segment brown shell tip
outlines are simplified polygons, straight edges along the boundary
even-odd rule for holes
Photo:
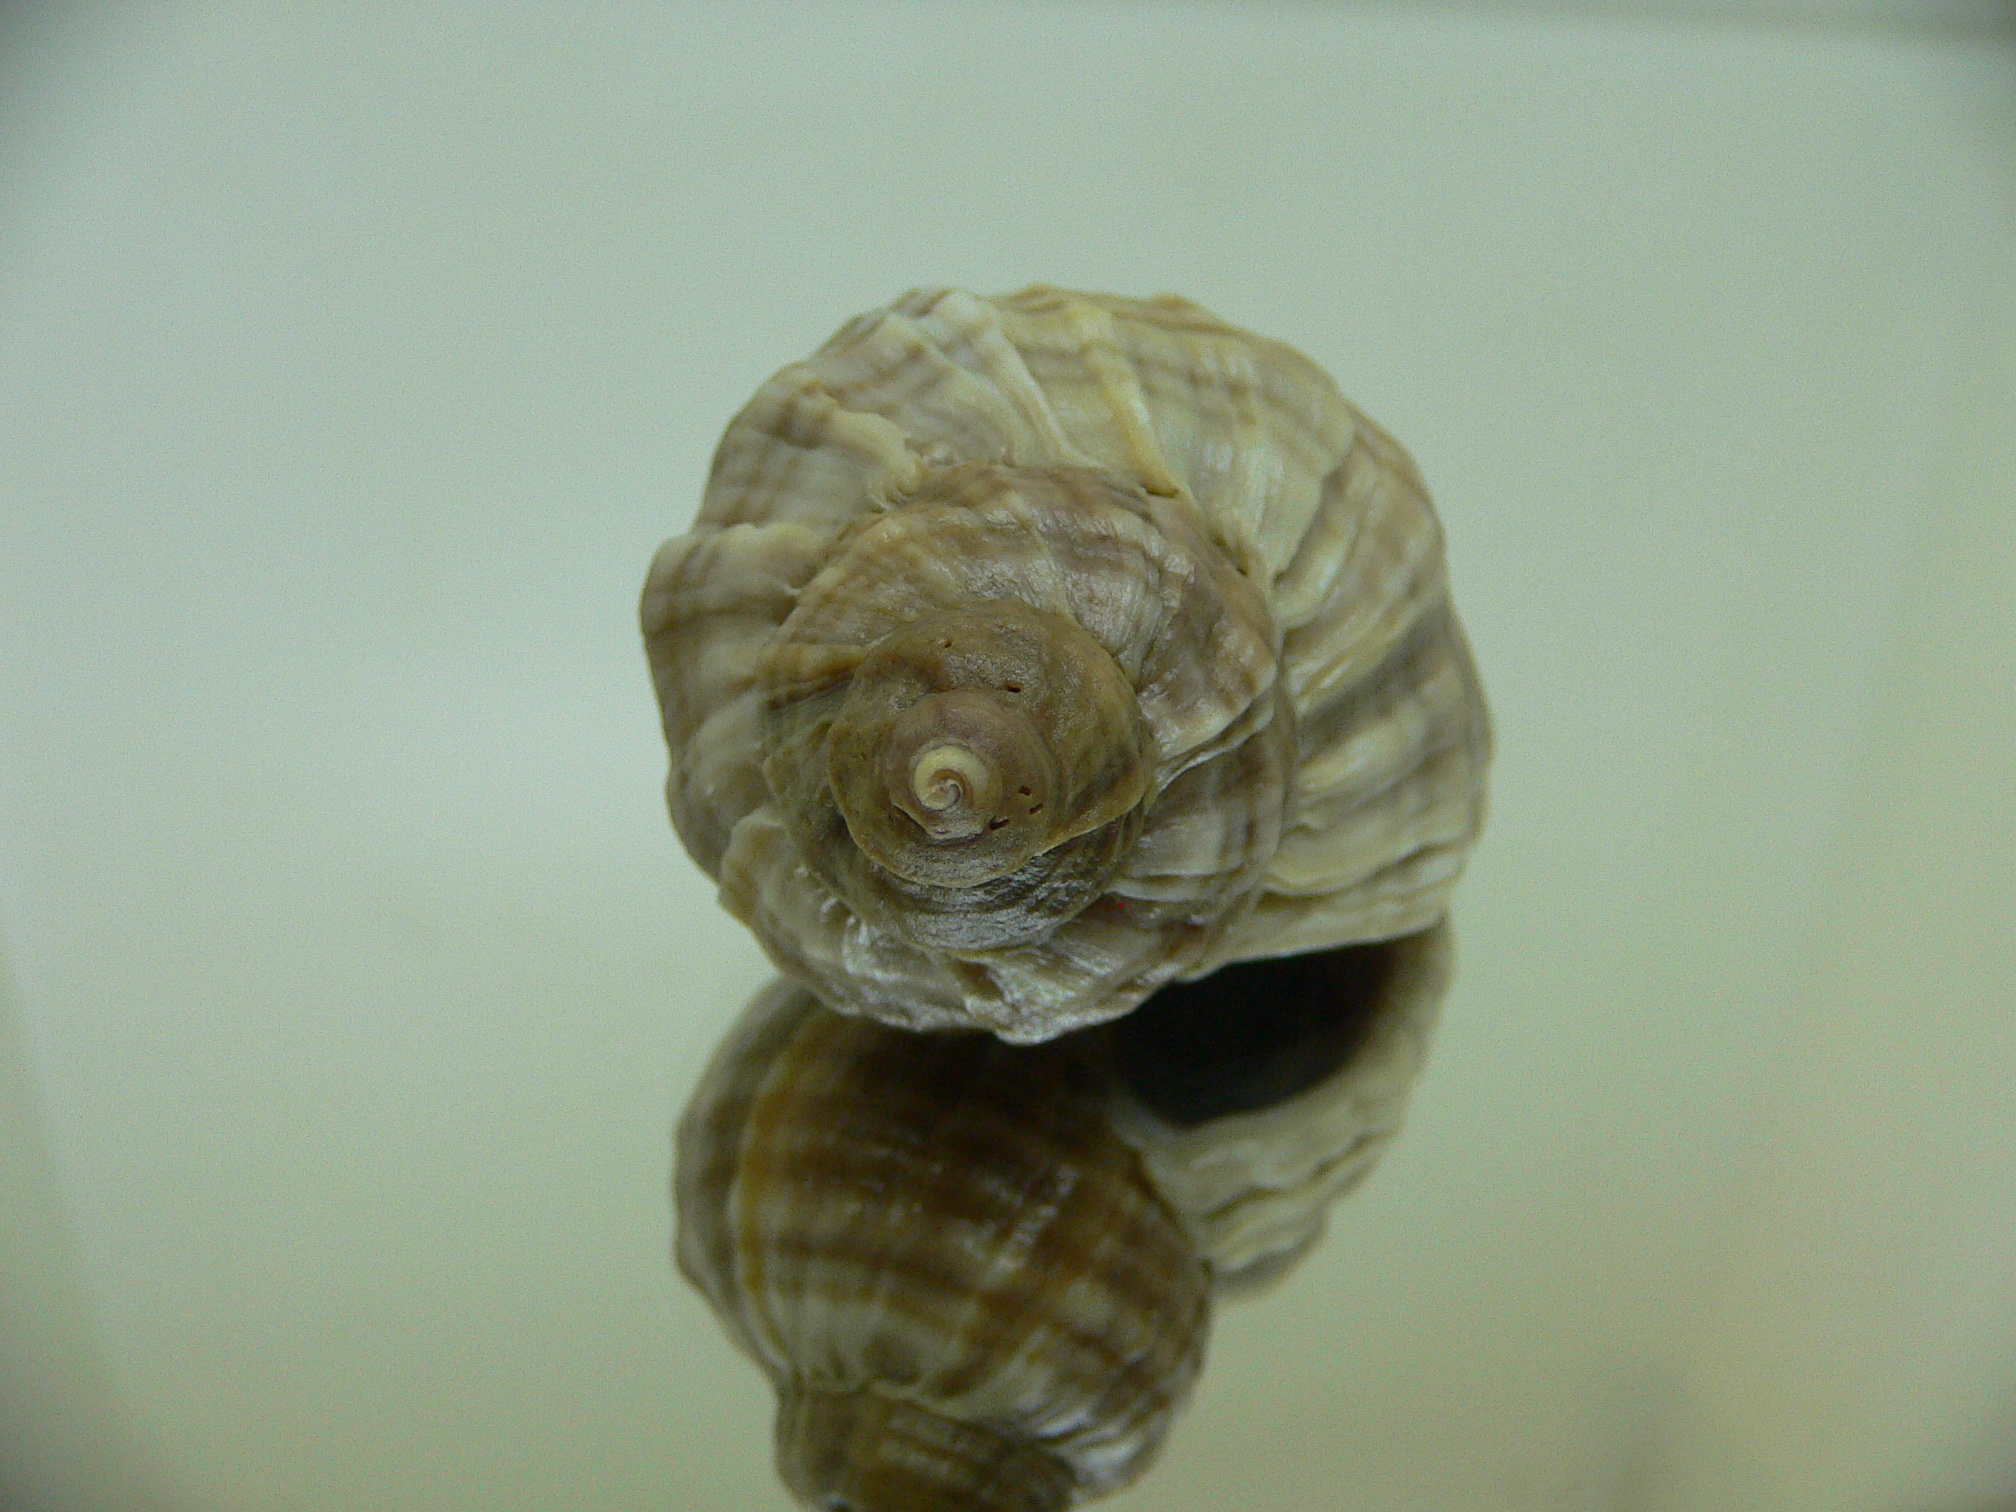
[[[927,696],[905,710],[890,727],[884,742],[881,777],[886,799],[935,846],[987,839],[991,873],[1005,876],[1042,848],[1048,826],[1038,822],[1055,780],[1055,764],[1040,733],[1025,715],[988,690],[958,688]],[[1012,824],[1017,828],[1012,840],[999,834]],[[894,858],[883,863],[904,874]],[[910,881],[937,880],[928,876],[911,876]]]
[[[927,616],[882,638],[862,663],[828,736],[830,788],[853,841],[877,866],[909,883],[968,889],[1008,876],[1045,851],[1115,817],[1140,800],[1149,779],[1133,691],[1104,649],[1074,622],[1005,600]]]

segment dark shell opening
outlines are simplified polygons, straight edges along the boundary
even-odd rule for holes
[[[1193,1127],[1215,1119],[1272,1107],[1323,1081],[1350,1060],[1368,1039],[1400,956],[1413,936],[1300,955],[1238,962],[1197,981],[1173,984],[1153,996],[1114,1026],[1119,1071],[1136,1095],[1160,1117],[1180,1127]]]

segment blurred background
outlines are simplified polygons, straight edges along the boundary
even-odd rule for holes
[[[183,1512],[778,1510],[767,1389],[668,1263],[670,1126],[716,1040],[768,969],[675,841],[661,804],[663,750],[633,614],[651,550],[689,523],[717,434],[765,375],[913,284],[1176,292],[1307,351],[1416,454],[1448,526],[1453,579],[1500,729],[1492,824],[1456,899],[1460,973],[1406,1137],[1279,1293],[1221,1311],[1203,1383],[1161,1462],[1113,1511],[1980,1512],[2016,1505],[2016,28],[1993,0],[1474,5],[923,3],[337,6],[57,4],[0,15],[0,1505]]]

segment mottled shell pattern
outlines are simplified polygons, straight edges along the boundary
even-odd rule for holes
[[[778,982],[754,999],[714,1058],[680,1124],[675,1182],[678,1261],[740,1347],[761,1365],[778,1393],[777,1462],[781,1478],[805,1506],[868,1512],[1047,1512],[1119,1487],[1147,1467],[1200,1369],[1209,1320],[1209,1277],[1181,1222],[1145,1180],[1141,1161],[1109,1124],[1109,1084],[1067,1043],[1015,1049],[986,1034],[918,1035],[825,1010],[799,985]]]
[[[1308,951],[1417,931],[1437,919],[1483,818],[1490,729],[1469,652],[1448,598],[1441,532],[1413,462],[1307,359],[1171,296],[1139,301],[1034,288],[1001,299],[924,289],[847,324],[818,352],[767,381],[720,441],[696,526],[657,554],[641,613],[672,762],[667,794],[679,836],[780,968],[837,1008],[913,1028],[983,1027],[1009,1041],[1033,1042],[1123,1014],[1163,985],[1244,958]]]

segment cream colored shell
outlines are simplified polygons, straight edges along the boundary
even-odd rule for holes
[[[1131,1481],[1153,1458],[1200,1367],[1209,1320],[1209,1281],[1182,1225],[1145,1179],[1138,1157],[1109,1126],[1107,1082],[1069,1043],[1017,1049],[982,1034],[918,1035],[826,1011],[796,984],[777,983],[752,1000],[696,1090],[679,1128],[675,1180],[678,1264],[778,1391],[777,1458],[780,1476],[805,1506],[867,1512],[1049,1512]]]
[[[659,551],[641,614],[672,761],[667,793],[678,834],[780,967],[839,1009],[915,1028],[981,1026],[1010,1041],[1035,1041],[1124,1013],[1161,986],[1242,958],[1306,951],[1415,931],[1437,919],[1483,819],[1489,724],[1467,646],[1448,599],[1441,532],[1413,462],[1304,357],[1169,296],[1142,302],[1035,287],[1002,299],[923,289],[849,323],[817,353],[767,381],[721,439],[696,526]]]

